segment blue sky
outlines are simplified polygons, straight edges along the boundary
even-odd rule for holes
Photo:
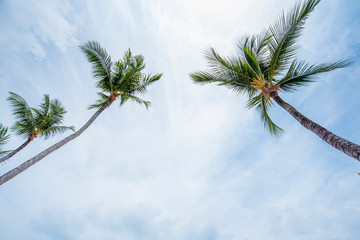
[[[150,109],[130,103],[120,108],[115,104],[105,111],[83,135],[41,161],[0,188],[0,239],[56,240],[73,239],[205,239],[243,240],[264,239],[321,239],[325,240],[356,239],[360,234],[360,190],[359,163],[325,144],[317,137],[303,128],[287,113],[278,107],[271,109],[271,116],[287,132],[281,138],[274,138],[264,131],[258,113],[244,109],[245,98],[217,86],[197,86],[190,81],[189,73],[206,68],[203,52],[210,45],[224,55],[234,53],[236,41],[246,34],[257,33],[270,24],[281,11],[291,8],[296,1],[275,0],[271,1],[259,0],[147,0],[68,1],[64,0],[2,0],[0,4],[0,105],[0,122],[9,126],[14,122],[7,99],[9,90],[20,94],[33,106],[37,105],[46,93],[61,100],[68,112],[64,123],[80,128],[94,112],[86,108],[95,101],[97,92],[90,66],[77,46],[88,40],[97,40],[117,60],[129,46],[134,54],[144,54],[149,73],[164,73],[163,78],[151,87],[144,98],[153,102]],[[300,40],[301,48],[298,56],[313,62],[324,62],[347,58],[356,60],[352,67],[320,76],[316,82],[297,92],[281,96],[305,115],[337,134],[359,144],[359,101],[360,3],[356,1],[325,0],[320,3],[307,21],[304,33]],[[65,134],[46,141],[37,139],[10,161],[0,167],[3,174],[62,138]],[[7,147],[14,148],[24,141],[14,135]]]

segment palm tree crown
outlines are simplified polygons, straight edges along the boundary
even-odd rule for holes
[[[310,64],[305,61],[295,59],[296,53],[298,49],[296,42],[301,34],[305,21],[313,10],[320,0],[308,0],[304,3],[298,2],[292,10],[288,14],[282,13],[275,22],[265,31],[260,34],[253,36],[246,36],[237,44],[238,54],[233,57],[221,57],[214,49],[210,48],[206,53],[206,57],[209,63],[211,69],[208,71],[201,71],[190,75],[195,83],[204,84],[214,82],[226,86],[239,93],[246,93],[249,98],[247,104],[247,108],[254,108],[258,110],[264,123],[264,127],[275,135],[280,134],[284,131],[274,123],[269,116],[268,110],[273,104],[271,95],[279,91],[284,92],[296,91],[299,87],[314,81],[313,77],[317,74],[348,66],[351,61],[343,60],[332,63]]]
[[[39,106],[39,108],[31,108],[24,99],[20,96],[10,91],[10,96],[8,99],[13,109],[13,114],[17,120],[17,121],[12,127],[16,134],[32,140],[38,136],[42,136],[46,139],[58,133],[66,132],[64,131],[69,130],[74,131],[74,126],[62,126],[58,125],[63,121],[66,111],[60,102],[60,101],[56,99],[50,100],[49,95],[44,95],[43,102]]]
[[[146,93],[147,86],[160,79],[163,74],[157,74],[152,76],[143,74],[142,72],[145,68],[144,57],[141,55],[137,55],[133,56],[129,48],[125,53],[122,60],[119,60],[113,63],[108,53],[102,48],[98,42],[94,41],[88,41],[80,47],[86,56],[89,62],[92,64],[93,74],[97,81],[96,85],[102,91],[98,93],[99,98],[95,104],[91,104],[89,108],[96,108],[98,109],[105,105],[108,101],[112,102],[119,98],[121,105],[130,100],[140,104],[144,104],[147,109],[150,104],[150,102],[143,100],[135,95],[138,93],[142,94]]]

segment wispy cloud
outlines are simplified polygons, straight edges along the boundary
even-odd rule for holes
[[[85,108],[94,101],[96,90],[90,67],[77,47],[80,43],[90,39],[98,40],[115,59],[120,58],[124,50],[130,47],[135,54],[144,54],[148,71],[153,73],[164,72],[164,77],[150,88],[145,98],[153,102],[150,111],[131,103],[120,108],[115,104],[105,111],[82,136],[1,187],[0,208],[0,234],[0,239],[260,239],[355,239],[359,234],[359,190],[358,164],[329,147],[303,128],[282,109],[274,108],[271,112],[273,117],[287,132],[282,138],[272,138],[265,132],[257,113],[244,109],[245,97],[236,95],[227,89],[216,86],[196,86],[190,81],[188,73],[207,67],[202,51],[211,45],[224,54],[233,54],[236,41],[244,34],[257,33],[269,24],[281,10],[290,8],[295,1],[187,1],[123,1],[27,1],[25,5],[19,1],[2,1],[0,25],[4,32],[0,38],[1,50],[0,90],[2,98],[1,121],[11,119],[5,99],[9,90],[17,92],[36,105],[44,92],[61,99],[68,110],[66,122],[79,128],[93,113]],[[358,121],[356,90],[360,86],[355,76],[359,69],[356,63],[353,68],[326,75],[319,82],[285,98],[311,118],[359,142],[357,131]],[[359,4],[344,5],[338,0],[322,1],[308,21],[301,43],[301,56],[312,61],[327,61],[349,56],[357,58],[356,26]],[[37,141],[16,159],[1,167],[5,172],[60,138],[47,142]]]
[[[53,44],[61,49],[63,49],[70,44],[76,43],[76,21],[71,17],[74,12],[71,4],[67,1],[4,1],[1,3],[2,9],[2,19],[6,21],[1,21],[2,35],[0,42],[3,47],[6,46],[6,49],[18,52],[30,52],[37,57],[42,58],[47,54],[45,49],[49,44]]]

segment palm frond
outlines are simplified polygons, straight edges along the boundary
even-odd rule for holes
[[[249,87],[253,78],[257,76],[251,66],[247,63],[246,59],[242,59],[241,57],[225,58],[220,56],[215,50],[211,48],[207,53],[206,57],[208,60],[210,68],[215,71],[214,72],[218,74],[222,77],[223,82],[227,82],[231,79],[238,82],[238,84]]]
[[[106,51],[106,50],[102,48],[98,42],[94,41],[89,41],[84,44],[80,46],[81,49],[87,58],[90,63],[92,64],[93,74],[96,79],[98,79],[97,86],[104,91],[110,92],[112,91],[111,78],[111,70],[112,64],[110,55]]]
[[[126,102],[130,100],[131,101],[139,104],[142,105],[142,104],[145,105],[146,109],[148,109],[148,107],[152,104],[148,101],[146,101],[136,96],[129,94],[123,94],[125,95],[121,95],[121,98],[120,105],[122,105]]]
[[[225,68],[231,69],[230,68],[230,61],[227,59],[222,57],[216,52],[214,48],[210,48],[206,51],[205,52],[205,57],[207,60],[210,67],[213,68],[221,70],[221,71]]]
[[[32,110],[28,105],[26,101],[20,96],[12,92],[9,92],[10,96],[7,100],[10,102],[10,106],[12,107],[12,113],[15,117],[17,121],[17,122],[10,128],[14,130],[17,135],[27,138],[33,131],[35,128],[35,122]]]
[[[45,94],[44,97],[43,103],[41,103],[39,107],[40,107],[42,115],[44,116],[48,115],[48,113],[50,109],[50,98],[48,94]]]
[[[258,61],[261,62],[268,60],[269,56],[267,46],[270,37],[268,31],[264,31],[259,34],[251,36],[245,35],[241,40],[237,42],[236,47],[237,45],[237,53],[243,58],[245,58],[244,51],[246,48],[252,51]]]
[[[127,65],[131,65],[130,62],[131,64],[131,60],[135,61],[132,58],[132,53],[130,48],[128,49],[124,52],[122,61]],[[136,65],[135,64],[135,62],[133,62],[132,65]]]
[[[264,31],[257,35],[251,35],[253,36],[247,35],[243,36],[236,44],[238,50],[238,54],[242,56],[242,57],[246,57],[243,55],[245,47],[246,48],[251,49],[258,56],[262,54],[260,53],[266,53],[266,44],[269,37],[268,32]]]
[[[221,83],[223,82],[221,79],[209,72],[203,71],[200,71],[192,73],[191,72],[190,76],[193,82],[200,85],[203,85],[211,83],[215,83],[219,82]]]
[[[41,110],[40,109],[32,108],[31,109],[33,113],[34,120],[36,123],[36,119],[40,119],[44,116]]]
[[[96,100],[96,103],[89,106],[88,109],[98,109],[102,107],[104,105],[105,105],[109,98],[110,97],[101,92],[99,92],[96,94],[100,97]]]
[[[51,103],[50,98],[48,94],[45,94],[43,100],[39,106],[38,109],[34,108],[31,108],[33,112],[35,124],[36,128],[40,128],[39,127],[45,119],[49,120],[48,116],[51,109]]]
[[[127,92],[131,94],[137,94],[137,93],[141,94],[145,94],[147,90],[147,87],[151,85],[155,82],[159,80],[163,76],[162,72],[161,74],[149,75],[151,74],[145,75],[144,74],[134,87],[133,90],[128,90]]]
[[[259,112],[264,125],[264,128],[268,131],[274,136],[279,136],[283,134],[284,130],[275,124],[271,119],[268,113],[269,109],[272,105],[273,104],[271,100],[272,99],[266,99],[266,98],[262,93],[258,95],[249,99],[247,104],[246,107],[250,109],[250,108],[254,108]]]
[[[138,93],[142,94],[146,93],[147,87],[153,83],[161,78],[163,74],[157,74],[153,76],[149,74],[147,75],[142,74],[142,71],[145,67],[144,61],[144,57],[141,55],[132,56],[130,49],[125,53],[123,62],[118,61],[114,65],[113,72],[114,84],[114,88],[116,92],[133,94]],[[133,63],[130,62],[133,61]]]
[[[140,55],[135,55],[134,57],[136,64],[135,63],[135,68],[136,70],[141,72],[142,71],[145,69],[144,56]]]
[[[352,63],[350,60],[346,60],[338,61],[334,63],[324,63],[317,65],[312,65],[307,63],[303,61],[298,61],[294,60],[290,66],[288,71],[284,78],[277,82],[281,90],[286,91],[295,91],[299,87],[307,84],[313,81],[315,76],[320,73],[328,72],[336,69],[348,67]]]
[[[271,104],[271,99],[266,103],[265,97],[262,97],[261,103],[262,104],[258,106],[261,116],[262,119],[264,124],[264,128],[270,132],[273,136],[279,136],[283,134],[284,130],[278,126],[273,122],[268,114],[268,108]]]
[[[47,139],[57,134],[67,132],[65,131],[70,130],[74,132],[75,132],[75,127],[73,126],[52,126],[43,130],[39,135],[39,136],[43,136],[46,140]]]
[[[114,89],[119,89],[122,83],[124,74],[126,70],[126,64],[122,61],[117,61],[113,64],[112,69],[111,80],[112,84],[114,87]]]
[[[64,118],[64,116],[67,112],[61,103],[58,99],[54,99],[51,101],[50,108],[49,117],[53,120],[52,123],[54,124],[58,124],[62,122]]]
[[[227,75],[228,71],[232,71],[231,67],[230,66],[231,63],[225,59],[222,58],[213,48],[209,48],[208,50],[204,52],[205,58],[207,59],[210,69],[210,71],[202,71],[191,74],[190,75],[194,83],[201,84],[201,85],[209,83],[223,83],[225,79],[227,79],[225,76]]]
[[[145,68],[144,59],[142,55],[133,56],[129,48],[124,54],[122,61],[117,61],[114,66],[112,75],[113,79],[114,90],[117,92],[122,92],[129,91],[129,89],[133,89],[135,85],[137,85],[139,80],[141,79],[142,75],[141,71]]]
[[[10,134],[7,134],[8,130],[8,128],[3,126],[0,122],[0,156],[1,156],[10,152],[12,151],[4,151],[2,150],[2,146],[6,144],[10,137]]]
[[[270,53],[271,59],[269,67],[269,77],[268,79],[271,83],[273,77],[278,74],[288,66],[289,62],[295,55],[298,48],[296,41],[302,32],[303,26],[310,13],[314,10],[315,6],[321,1],[319,0],[308,0],[302,3],[298,2],[295,6],[292,11],[287,14],[283,13],[279,16],[276,22],[270,27],[269,31],[271,36],[268,42],[268,48]]]
[[[3,126],[0,122],[0,147],[5,144],[6,144],[6,143],[9,139],[10,138],[10,134],[6,133],[8,132],[8,127]]]
[[[259,68],[261,73],[265,76],[266,80],[268,78],[267,74],[269,69],[268,68],[270,59],[269,52],[267,47],[268,43],[270,37],[268,31],[264,31],[259,34],[251,36],[244,36],[237,44],[237,52],[242,59],[246,59],[247,57],[245,53],[245,51],[251,52],[251,55],[255,57],[258,67]]]
[[[232,58],[224,58],[219,55],[214,49],[210,48],[209,50],[205,52],[205,56],[208,61],[210,67],[210,71],[202,71],[189,74],[194,83],[200,84],[213,83],[218,83],[218,85],[222,85],[226,86],[234,91],[239,94],[244,93],[248,93],[250,97],[258,90],[251,88],[252,79],[256,77],[255,73],[250,66],[246,61],[236,57]]]
[[[254,54],[249,48],[244,48],[244,55],[247,62],[256,75],[256,76],[260,76],[262,75],[260,67],[255,55]]]

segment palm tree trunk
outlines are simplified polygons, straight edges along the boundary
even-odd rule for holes
[[[293,116],[300,124],[320,137],[324,141],[335,148],[349,156],[356,159],[360,161],[360,146],[338,136],[334,134],[318,124],[312,121],[303,115],[299,112],[292,106],[280,98],[276,92],[272,92],[270,96],[283,108]]]
[[[32,140],[33,139],[28,138],[27,141],[26,141],[16,149],[4,157],[0,159],[0,163],[4,162],[5,161],[13,156],[27,146]]]
[[[63,146],[83,133],[93,122],[100,114],[103,111],[113,102],[109,100],[97,111],[96,111],[94,115],[87,121],[85,125],[76,132],[57,143],[51,146],[35,156],[31,158],[19,166],[8,172],[0,177],[0,185],[1,185],[6,182],[13,178],[44,158],[51,153],[55,151]]]

